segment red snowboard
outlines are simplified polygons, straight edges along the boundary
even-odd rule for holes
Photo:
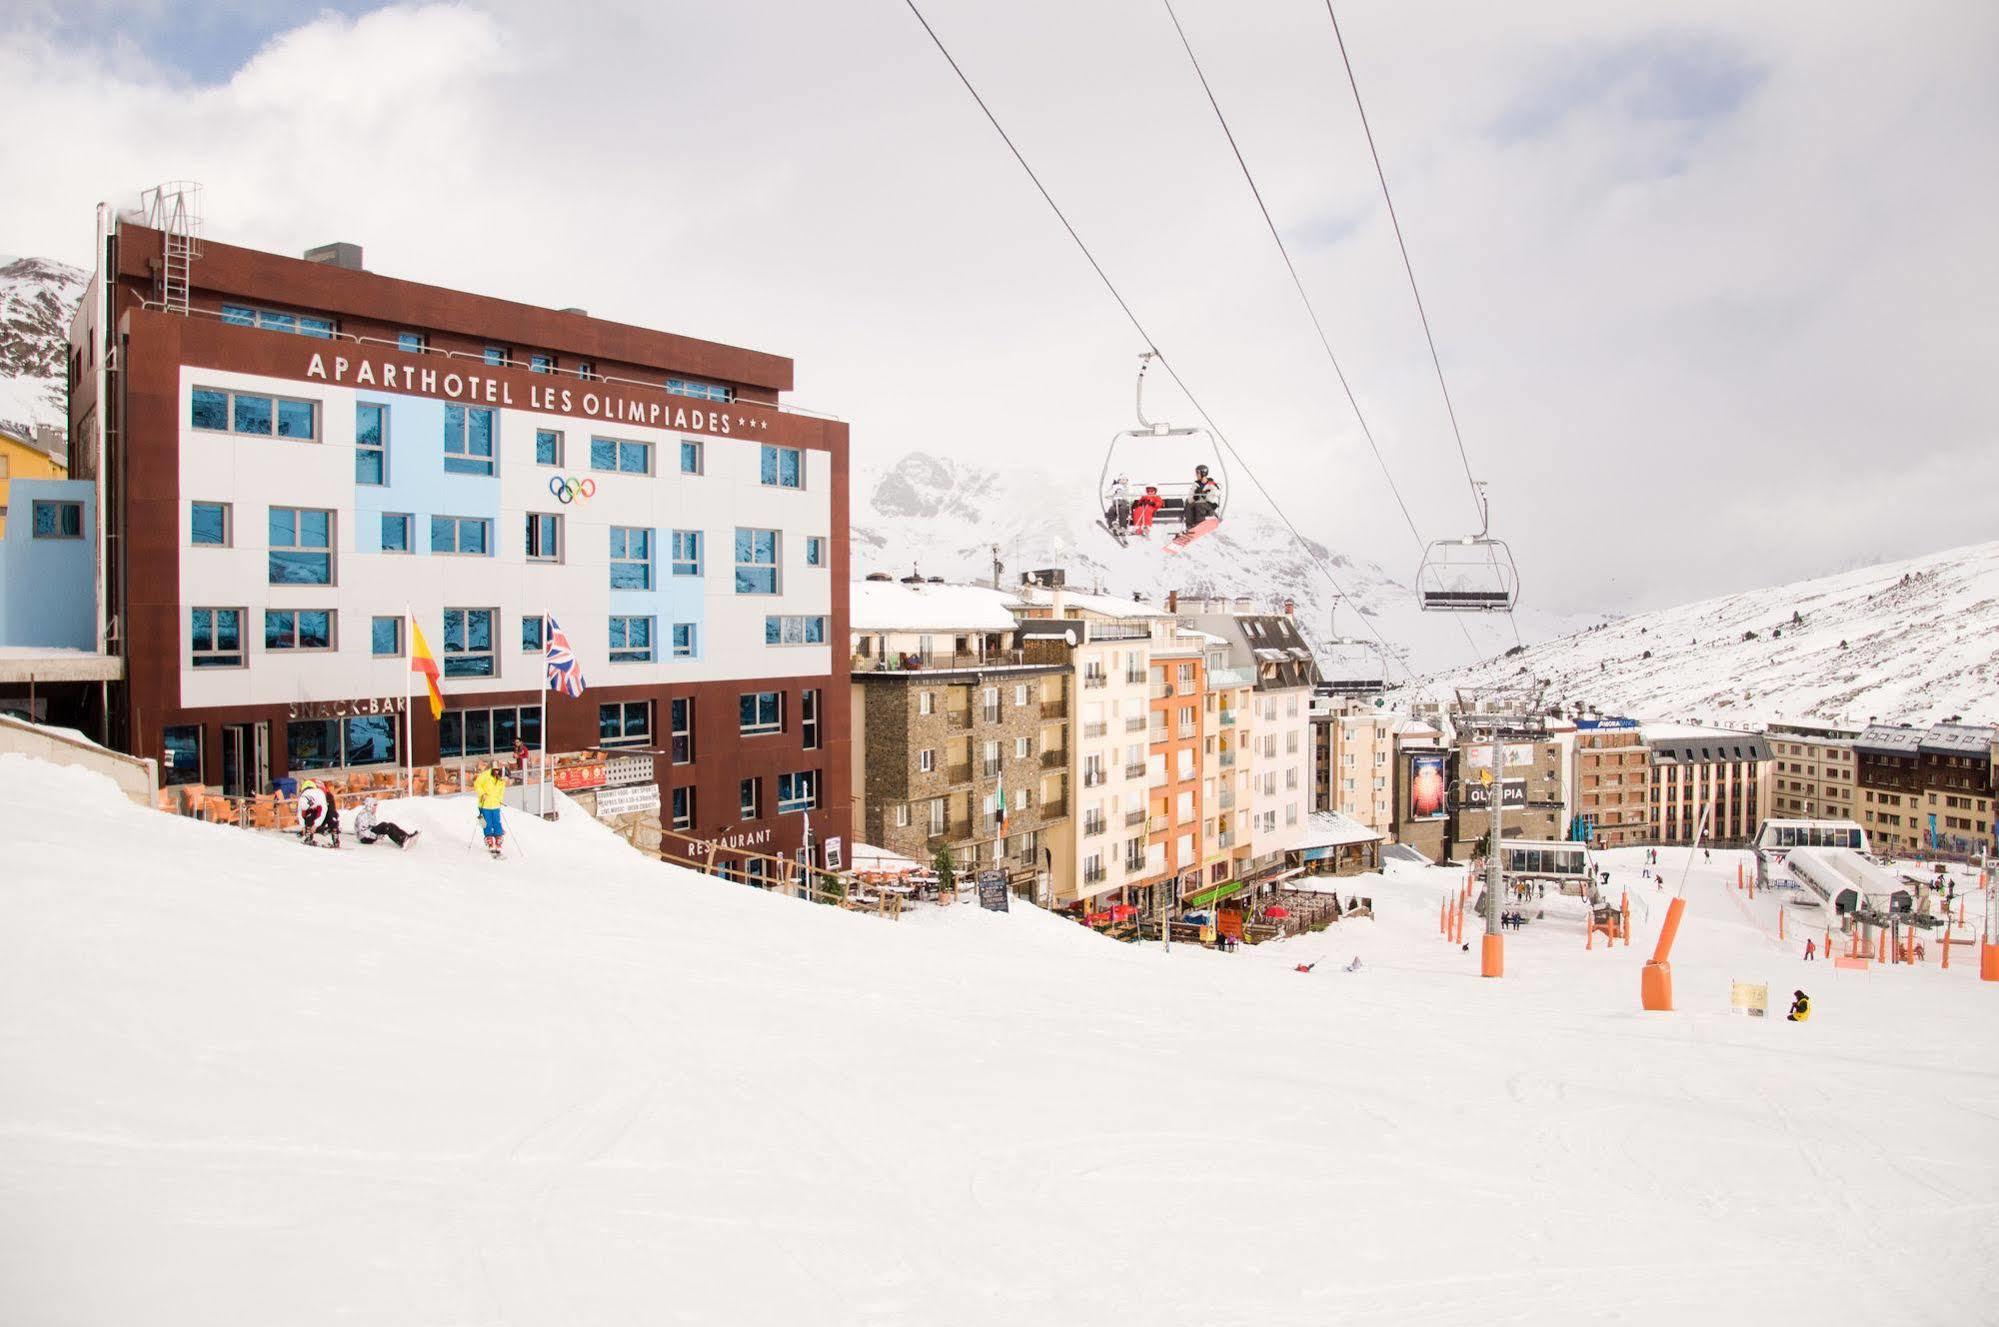
[[[1209,517],[1169,541],[1166,547],[1168,551],[1176,551],[1185,547],[1216,529],[1221,524],[1218,517]]]

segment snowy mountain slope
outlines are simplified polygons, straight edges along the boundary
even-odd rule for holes
[[[1552,698],[1648,718],[1694,718],[1730,724],[1787,719],[1928,723],[1958,714],[1973,722],[1999,721],[1999,541],[1626,618],[1528,648],[1522,654],[1438,678],[1431,684],[1491,685],[1528,677],[1548,680]]]
[[[69,323],[88,283],[87,272],[48,259],[0,257],[0,429],[31,438],[36,424],[63,428],[66,422],[65,369]]]
[[[1123,598],[1136,591],[1161,604],[1169,591],[1255,597],[1261,604],[1292,598],[1309,637],[1321,643],[1332,633],[1371,640],[1370,623],[1393,647],[1406,652],[1417,671],[1459,664],[1515,643],[1503,621],[1471,623],[1473,646],[1456,619],[1420,612],[1411,589],[1380,565],[1312,545],[1350,597],[1333,620],[1334,590],[1290,532],[1250,496],[1234,506],[1220,529],[1181,552],[1166,553],[1163,537],[1121,546],[1098,524],[1095,472],[1082,479],[1023,467],[1001,471],[921,452],[906,455],[880,473],[858,477],[852,522],[856,573],[922,574],[988,582],[995,543],[1010,583],[1026,570],[1063,567],[1072,585],[1102,588]],[[1519,616],[1522,634],[1532,640],[1573,628],[1574,618],[1546,619],[1528,610]]]
[[[1505,981],[1476,979],[1474,958],[1436,940],[1437,901],[1458,873],[1417,871],[1340,882],[1374,898],[1380,918],[1232,956],[1120,946],[1033,911],[927,910],[894,925],[728,885],[644,860],[584,817],[517,823],[518,853],[496,864],[477,853],[464,800],[394,805],[392,815],[424,830],[414,847],[325,850],[135,809],[94,776],[0,755],[0,1249],[0,1300],[10,1321],[67,1325],[472,1323],[1186,1324],[1794,1322],[1801,1302],[1818,1322],[1977,1321],[1999,1290],[1999,1242],[1977,1213],[1999,1174],[1984,1148],[1999,1027],[1980,1012],[1975,965],[1833,975],[1774,940],[1776,900],[1733,892],[1734,862],[1660,864],[1688,881],[1689,912],[1673,957],[1679,1014],[1640,1016],[1637,973],[1662,912],[1633,852],[1611,862],[1638,911],[1632,945],[1585,952],[1576,916],[1556,915],[1508,938]],[[1810,985],[1818,1014],[1804,1027],[1727,1013],[1731,978]],[[1885,1266],[1944,1265],[1948,1276],[1852,1278],[1827,1296],[1825,1249],[1858,1247]],[[1922,1120],[1930,1152],[1854,1130],[1852,1103],[1880,1121]]]

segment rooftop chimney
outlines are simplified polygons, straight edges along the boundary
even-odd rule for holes
[[[357,271],[365,270],[363,264],[363,251],[360,245],[347,242],[334,242],[306,250],[302,257],[307,261]]]
[[[1282,611],[1284,615],[1291,616],[1295,614],[1295,602],[1291,597],[1285,597],[1282,602]]]
[[[561,313],[587,317],[587,309],[575,306],[569,306],[559,310]]]
[[[1178,589],[1168,591],[1165,607],[1168,614],[1177,613],[1178,609]]]

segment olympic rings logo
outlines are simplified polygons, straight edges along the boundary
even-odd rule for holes
[[[585,477],[580,479],[572,477],[554,476],[549,481],[548,487],[552,495],[565,505],[580,500],[587,500],[594,496],[596,489],[594,478]]]

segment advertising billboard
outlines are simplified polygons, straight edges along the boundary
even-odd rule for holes
[[[1533,765],[1536,749],[1530,744],[1507,743],[1504,749],[1505,764],[1509,767]],[[1488,744],[1467,748],[1464,754],[1467,769],[1488,769],[1492,766],[1493,746]]]
[[[1409,757],[1409,815],[1412,820],[1443,819],[1447,814],[1447,788],[1444,753],[1412,753]]]

